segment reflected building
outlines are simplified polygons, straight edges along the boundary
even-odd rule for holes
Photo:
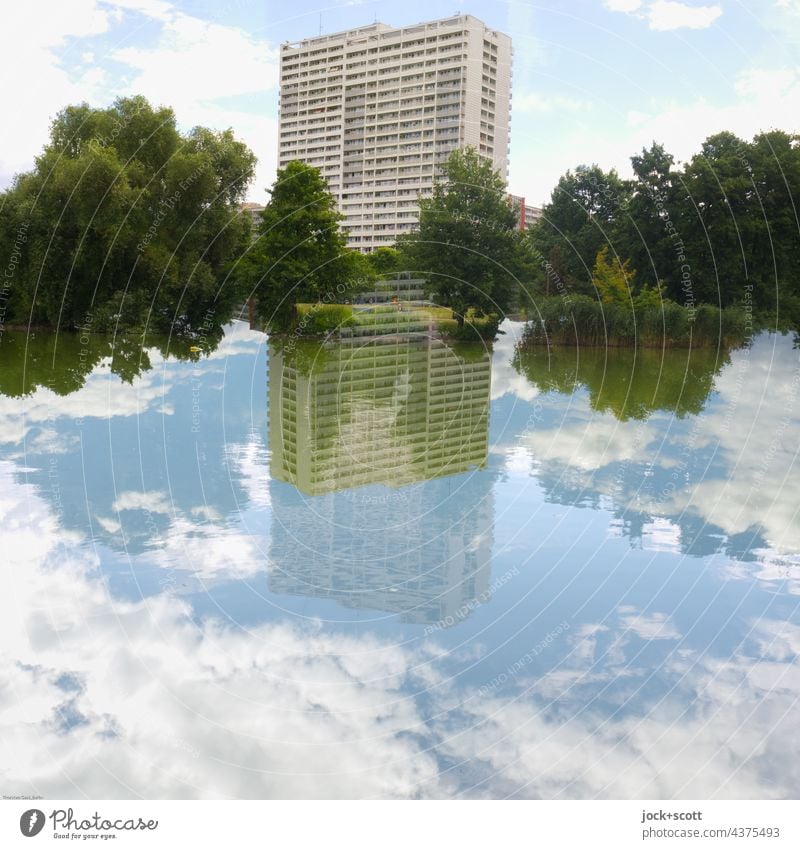
[[[386,338],[345,340],[286,353],[273,346],[269,366],[272,526],[269,590],[284,594],[333,599],[345,607],[399,613],[404,621],[424,624],[465,617],[477,601],[488,599],[493,517],[493,475],[487,470],[490,385],[490,359],[488,351],[454,350],[437,339],[398,335]]]
[[[488,427],[491,369],[489,351],[470,352],[469,359],[438,339],[396,335],[387,338],[343,340],[288,355],[273,347],[269,365],[271,477],[288,482],[310,496],[378,483],[396,487],[486,466],[488,451]]]

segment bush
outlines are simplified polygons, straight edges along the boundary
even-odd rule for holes
[[[534,305],[535,315],[527,324],[523,334],[523,345],[556,344],[622,347],[633,346],[646,347],[709,346],[742,344],[747,338],[747,316],[741,307],[728,307],[723,310],[711,305],[703,305],[692,311],[670,300],[663,300],[656,304],[649,300],[642,302],[633,310],[615,303],[605,304],[584,294],[567,297],[539,298]]]
[[[297,304],[297,311],[298,320],[296,328],[300,335],[318,335],[327,334],[340,328],[353,326],[355,320],[352,307],[338,304]]]

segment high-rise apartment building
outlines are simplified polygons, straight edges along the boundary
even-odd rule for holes
[[[455,148],[471,145],[507,179],[511,90],[511,39],[468,14],[397,29],[380,23],[281,46],[281,85],[279,166],[298,159],[321,169],[344,215],[351,246],[366,251],[392,244],[400,234],[412,229],[418,217],[418,194],[429,195],[437,168]]]

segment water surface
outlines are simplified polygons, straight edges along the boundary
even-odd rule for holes
[[[800,788],[798,717],[800,625],[800,489],[796,459],[800,418],[800,362],[791,338],[765,334],[738,351],[514,351],[521,326],[509,323],[493,351],[404,337],[333,344],[277,344],[237,322],[211,353],[125,341],[4,333],[0,346],[0,543],[3,563],[0,758],[3,794],[54,797],[650,797],[795,798]]]

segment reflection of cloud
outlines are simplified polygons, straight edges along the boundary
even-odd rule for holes
[[[646,640],[661,639],[679,639],[680,635],[676,629],[670,622],[666,614],[657,612],[646,614],[638,613],[635,608],[628,606],[621,606],[619,611],[623,628]]]
[[[534,458],[541,463],[557,461],[581,470],[592,471],[615,462],[640,458],[644,447],[650,443],[656,432],[652,426],[639,423],[631,425],[619,422],[612,414],[593,414],[582,421],[563,425],[556,430],[547,430],[537,427],[525,434],[524,442]],[[636,438],[632,438],[632,432],[636,433]]]
[[[77,793],[103,798],[143,794],[155,797],[190,796],[275,797],[310,796],[408,796],[435,775],[434,759],[406,732],[421,722],[413,702],[400,692],[410,673],[406,653],[372,638],[347,638],[310,627],[302,631],[286,625],[265,625],[246,633],[215,624],[191,625],[188,607],[171,593],[134,604],[109,601],[102,582],[86,577],[95,564],[76,547],[67,556],[57,541],[58,527],[30,486],[15,485],[16,504],[24,494],[33,510],[16,512],[12,504],[3,504],[0,522],[5,548],[21,568],[15,594],[4,593],[0,606],[3,653],[0,680],[0,746],[4,763],[15,765],[3,776],[11,783],[52,797]],[[32,518],[33,529],[21,524],[22,514]],[[79,683],[64,693],[64,678]],[[211,541],[198,535],[204,549]],[[175,546],[187,545],[186,535]]]
[[[133,491],[127,491],[118,494],[116,499],[112,505],[112,510],[119,512],[129,510],[145,510],[150,513],[169,514],[173,511],[167,492],[151,491],[143,492]]]
[[[800,629],[775,620],[755,625],[751,634],[757,660],[741,654],[725,661],[686,652],[669,656],[659,669],[660,680],[673,683],[670,694],[611,717],[597,703],[598,689],[610,684],[621,706],[626,692],[644,685],[654,671],[635,665],[626,631],[652,643],[679,635],[664,615],[620,607],[619,625],[578,623],[566,644],[576,649],[551,671],[519,674],[506,689],[476,699],[479,684],[461,685],[448,674],[453,655],[434,645],[397,645],[367,633],[348,635],[314,624],[297,627],[282,622],[237,629],[212,620],[196,621],[182,600],[171,592],[132,604],[110,600],[91,551],[63,538],[57,522],[30,484],[14,484],[10,475],[0,481],[14,497],[0,504],[0,543],[12,556],[13,590],[0,597],[0,747],[6,782],[22,791],[53,797],[377,797],[384,798],[456,795],[556,797],[793,797],[800,775],[800,742],[796,712],[800,680],[794,660],[800,648]],[[175,523],[176,552],[196,538],[199,551],[211,542],[201,533]],[[614,651],[599,648],[600,640],[614,641]]]
[[[642,546],[645,550],[680,553],[681,549],[681,541],[680,526],[666,518],[654,517],[652,521],[644,524],[642,528]]]
[[[789,340],[763,336],[750,351],[734,352],[732,365],[721,372],[715,384],[721,401],[699,419],[700,434],[715,442],[725,462],[725,476],[708,475],[693,484],[684,501],[675,505],[682,509],[691,508],[705,519],[733,535],[759,525],[773,547],[779,552],[792,553],[800,551],[800,477],[797,473],[798,446],[796,436],[800,428],[800,366],[797,350],[789,352]]]
[[[134,416],[154,410],[170,414],[172,410],[162,407],[164,396],[168,391],[169,370],[155,368],[134,378],[131,384],[123,383],[108,371],[110,360],[105,360],[89,375],[81,388],[67,395],[59,395],[46,387],[39,387],[28,397],[16,398],[0,395],[0,443],[11,444],[21,443],[33,426],[52,422],[60,417],[68,417],[73,419],[98,418],[109,418],[117,416]],[[156,357],[150,356],[156,367]]]
[[[540,394],[537,388],[513,367],[512,362],[515,347],[520,340],[523,324],[506,320],[501,327],[505,334],[499,336],[493,347],[491,383],[491,399],[495,400],[507,394],[511,394],[525,401],[532,401]]]
[[[462,761],[473,782],[485,781],[481,791],[486,795],[515,795],[537,798],[794,798],[800,777],[797,709],[800,681],[789,664],[774,665],[738,658],[730,662],[700,660],[683,683],[691,689],[663,699],[644,716],[625,714],[610,722],[584,709],[576,719],[558,722],[535,702],[496,697],[472,701],[451,718],[451,726],[466,729],[442,743],[444,754]],[[684,670],[676,663],[669,671],[677,676]],[[547,677],[533,688],[547,685]],[[562,679],[559,690],[569,685]],[[574,680],[586,675],[580,670]]]
[[[269,484],[270,480],[268,451],[261,438],[254,433],[251,439],[246,443],[228,446],[229,462],[238,474],[238,482],[246,494],[248,504],[253,507],[260,508],[267,508],[270,504]]]
[[[612,414],[592,412],[588,399],[576,392],[557,409],[553,424],[541,417],[515,446],[495,448],[507,454],[507,470],[521,472],[531,469],[577,491],[612,497],[616,508],[651,516],[640,529],[643,547],[652,551],[681,551],[688,542],[681,538],[681,528],[692,521],[693,535],[716,532],[731,536],[760,529],[776,557],[800,552],[800,476],[796,475],[798,448],[795,435],[800,429],[800,360],[789,339],[764,335],[749,349],[731,352],[731,361],[715,378],[715,395],[700,415],[680,421],[664,412],[652,415],[646,422],[617,420]],[[611,525],[612,534],[623,524]]]
[[[87,375],[83,386],[67,395],[60,395],[41,385],[31,395],[23,397],[0,396],[0,444],[12,445],[20,444],[30,436],[26,446],[27,452],[63,453],[77,442],[75,434],[61,434],[50,425],[59,418],[84,419],[103,419],[142,415],[148,412],[156,412],[165,415],[174,415],[174,409],[168,398],[177,381],[185,377],[186,365],[162,356],[158,349],[150,348],[147,352],[152,368],[134,377],[131,383],[125,383],[110,372],[111,358],[105,358]],[[225,335],[216,349],[203,356],[191,366],[195,377],[223,369],[222,360],[240,355],[252,356],[265,341],[264,334],[253,331],[243,322],[236,321],[225,328]]]
[[[217,524],[211,525],[201,524],[178,517],[169,527],[164,545],[142,558],[144,562],[153,562],[161,568],[189,572],[200,578],[205,583],[221,580],[239,580],[251,577],[266,570],[266,556],[263,552],[263,539]]]

